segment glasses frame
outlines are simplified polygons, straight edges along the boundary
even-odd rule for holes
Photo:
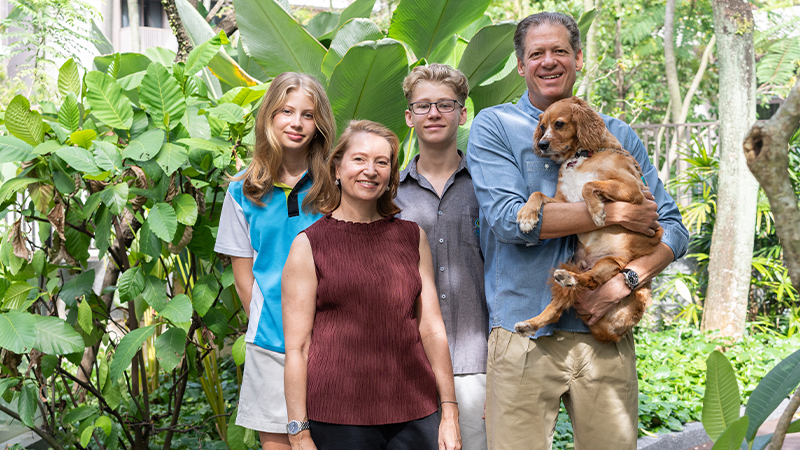
[[[455,111],[455,104],[453,110],[444,112],[440,110],[438,104],[444,102],[454,102],[463,108],[465,107],[461,102],[455,99],[445,99],[435,102],[424,102],[424,101],[409,103],[409,109],[413,114],[418,115],[425,115],[430,114],[431,108],[435,106],[437,111],[441,114],[446,114]],[[417,104],[428,104],[428,110],[422,113],[415,112],[413,106]]]

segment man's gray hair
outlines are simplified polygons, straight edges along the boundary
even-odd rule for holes
[[[517,58],[524,61],[525,45],[525,40],[529,29],[538,27],[542,25],[560,25],[565,27],[568,31],[570,44],[576,56],[581,49],[581,38],[577,23],[571,16],[560,13],[546,12],[542,12],[525,17],[518,25],[514,37],[514,45]]]

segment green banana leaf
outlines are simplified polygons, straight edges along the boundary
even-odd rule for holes
[[[492,106],[513,101],[523,94],[526,88],[525,78],[520,76],[517,71],[516,57],[513,54],[508,60],[505,67],[496,75],[487,80],[484,84],[471,88],[470,96],[474,102],[474,111],[476,116],[483,109]]]
[[[478,86],[503,68],[510,55],[514,52],[513,39],[516,28],[516,23],[512,21],[507,21],[481,28],[470,41],[465,50],[458,67],[467,77],[470,86]]]
[[[786,398],[800,385],[800,349],[777,364],[760,382],[749,398],[745,414],[750,417],[750,424],[747,430],[747,440],[752,441],[760,427],[766,419],[777,407]]]
[[[471,40],[474,35],[482,28],[492,24],[492,19],[488,14],[484,13],[481,17],[457,33],[458,35],[467,40]]]
[[[382,38],[383,34],[379,28],[371,20],[360,18],[355,18],[343,25],[331,43],[330,47],[323,60],[321,70],[326,76],[330,77],[335,67],[350,48],[360,42],[370,40],[378,40]]]
[[[712,448],[712,450],[738,450],[741,448],[748,425],[749,418],[744,416],[733,422],[715,442],[715,444]]]
[[[240,45],[244,45],[245,52],[262,67],[267,74],[272,77],[287,71],[303,72],[313,76],[325,84],[326,79],[320,68],[326,51],[319,42],[274,0],[233,0],[241,37]]]
[[[233,87],[242,86],[254,86],[259,84],[259,80],[251,76],[234,61],[222,47],[208,63],[208,67],[204,71],[203,80],[213,93],[215,98],[219,98],[224,92]],[[193,46],[197,47],[217,36],[213,29],[198,12],[187,0],[175,0],[176,6]]]
[[[408,73],[407,53],[401,43],[392,39],[383,39],[376,42],[363,42],[351,48],[333,71],[328,92],[337,125],[337,136],[345,128],[351,119],[368,119],[384,124],[403,140],[408,131],[404,115],[406,100],[401,88],[403,80]]]
[[[413,51],[417,59],[424,57],[428,60],[435,49],[443,41],[482,17],[491,0],[458,1],[454,0],[403,0],[398,5],[392,17],[387,37],[405,42]]]
[[[706,387],[703,401],[702,422],[706,432],[712,440],[716,441],[730,425],[739,419],[740,400],[738,387],[734,371],[727,358],[720,351],[714,351],[709,356],[707,362]]]
[[[351,20],[357,18],[368,18],[375,4],[375,0],[356,0],[342,11],[338,18],[338,22],[335,28],[319,36],[319,41],[328,40],[333,40],[344,25]]]
[[[96,68],[100,71],[108,74],[115,79],[120,79],[132,74],[146,70],[151,61],[148,57],[142,54],[134,53],[121,53],[95,57],[93,61]],[[119,54],[119,64],[114,62],[117,57]]]
[[[599,12],[593,8],[583,13],[578,21],[578,26],[581,36],[585,38],[590,28],[593,21]]]

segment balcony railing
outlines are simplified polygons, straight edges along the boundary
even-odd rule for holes
[[[175,51],[179,50],[177,40],[173,34],[171,29],[167,28],[158,28],[139,26],[140,44],[140,52],[152,47],[164,47]],[[131,37],[131,31],[130,27],[124,27],[120,29],[120,40],[118,50],[121,52],[132,52]]]

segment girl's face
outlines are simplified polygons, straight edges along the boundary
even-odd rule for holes
[[[275,134],[284,151],[307,151],[308,147],[316,132],[316,127],[314,117],[314,104],[311,98],[304,91],[296,90],[287,95],[286,102],[273,116],[273,126]]]
[[[350,144],[342,156],[342,160],[336,169],[336,178],[340,180],[343,201],[347,198],[352,201],[375,202],[385,193],[390,180],[391,172],[391,146],[383,137],[368,133],[358,133],[353,136]]]

